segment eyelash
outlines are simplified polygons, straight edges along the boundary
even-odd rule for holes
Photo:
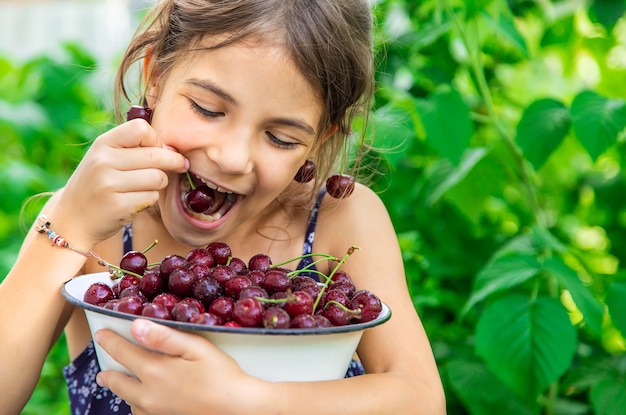
[[[275,145],[280,148],[289,150],[290,149],[295,149],[298,145],[298,143],[288,142],[278,139],[278,138],[269,132],[266,132],[267,135],[274,145]]]
[[[190,99],[191,108],[198,113],[203,116],[209,118],[215,118],[225,115],[220,112],[215,112],[207,110],[199,105],[194,101]],[[298,143],[286,142],[278,138],[269,132],[265,133],[273,144],[280,148],[287,149],[295,149],[299,145]]]
[[[192,100],[190,100],[191,108],[202,116],[210,118],[216,118],[220,116],[225,115],[223,113],[210,111],[205,109]]]

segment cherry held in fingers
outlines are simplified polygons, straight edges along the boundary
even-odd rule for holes
[[[134,105],[129,108],[126,115],[126,120],[129,121],[133,119],[140,118],[144,119],[146,122],[151,123],[152,115],[153,112],[152,109],[147,107],[138,105]]]

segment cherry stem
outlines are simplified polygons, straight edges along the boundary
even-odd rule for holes
[[[310,253],[312,254],[304,254],[300,256],[290,259],[281,263],[271,265],[271,268],[276,268],[281,267],[290,263],[304,258],[318,256],[322,257],[322,259],[315,261],[311,264],[307,265],[303,270],[312,266],[320,262],[327,260],[340,260],[337,257],[327,254]]]
[[[188,170],[186,173],[185,173],[190,184],[191,190],[195,190],[196,188],[195,184],[194,184],[189,172]]]
[[[158,244],[158,240],[155,239],[151,244],[142,251],[142,254],[144,254],[148,252],[151,249],[157,244]]]
[[[313,306],[313,310],[316,310],[320,300],[331,281],[333,276],[346,261],[354,252],[356,249],[360,248],[356,246],[351,246],[348,250],[346,254],[341,258],[335,267],[327,277],[325,282],[323,283],[319,293],[315,301]]]
[[[122,274],[127,274],[135,276],[142,279],[142,275],[140,275],[134,272],[126,270],[123,269],[118,266],[108,263],[107,264],[110,272],[116,276],[116,279],[121,278]]]
[[[335,300],[331,300],[326,303],[325,302],[324,309],[326,309],[330,304],[334,304],[336,305],[351,315],[355,317],[359,317],[361,313],[361,309],[351,309],[347,307],[341,303]]]

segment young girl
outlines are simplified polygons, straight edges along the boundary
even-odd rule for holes
[[[136,63],[143,64],[142,99],[153,111],[151,123],[139,118],[124,123],[97,138],[64,188],[56,193],[42,210],[49,229],[69,244],[54,244],[33,225],[14,267],[0,287],[0,314],[3,335],[0,340],[0,389],[2,393],[2,413],[19,413],[33,391],[50,348],[64,329],[72,362],[65,370],[73,413],[196,414],[445,414],[445,399],[432,351],[408,293],[401,254],[389,216],[377,195],[359,183],[349,197],[336,199],[324,193],[323,184],[340,158],[339,152],[352,137],[350,126],[355,116],[368,110],[372,90],[373,68],[370,3],[366,0],[166,0],[158,5],[125,53],[117,80],[118,94],[127,97],[128,70]],[[155,240],[160,241],[147,255],[150,263],[172,254],[184,255],[192,248],[218,241],[229,243],[234,255],[246,260],[258,253],[267,253],[275,263],[299,256],[303,249],[342,257],[350,246],[359,247],[343,267],[359,288],[368,288],[388,304],[394,314],[387,323],[366,331],[357,350],[360,363],[351,369],[366,373],[335,381],[269,383],[245,374],[232,359],[203,338],[140,319],[133,322],[133,334],[141,348],[104,329],[94,338],[109,354],[136,374],[136,378],[115,371],[99,372],[84,312],[69,307],[60,294],[60,287],[70,276],[105,271],[95,255],[117,264],[125,247],[141,250]],[[188,185],[187,173],[214,189],[216,199],[224,202],[216,214],[195,214],[182,199]],[[317,166],[316,179],[305,184],[294,180],[297,171],[309,159]],[[328,274],[330,265],[319,265],[319,270]]]

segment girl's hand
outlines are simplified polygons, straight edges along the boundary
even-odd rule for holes
[[[135,415],[146,414],[173,414],[211,413],[228,414],[244,413],[247,405],[262,406],[266,399],[271,399],[267,383],[245,374],[234,360],[205,339],[195,334],[184,333],[147,320],[138,319],[132,323],[131,332],[133,336],[142,347],[135,345],[109,330],[103,330],[96,333],[95,339],[111,356],[135,374],[136,379],[118,371],[102,371],[97,378],[99,384],[110,389],[131,406]]]
[[[129,223],[138,212],[156,203],[159,197],[159,191],[167,187],[168,179],[166,172],[183,173],[188,169],[188,161],[180,154],[167,148],[151,126],[143,119],[136,119],[125,123],[105,133],[96,139],[71,177],[62,192],[61,196],[48,214],[60,233],[76,247],[88,251],[96,244],[114,235],[124,223]]]

